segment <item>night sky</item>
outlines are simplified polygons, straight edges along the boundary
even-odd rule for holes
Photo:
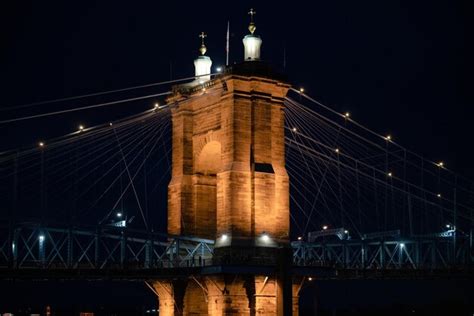
[[[257,32],[263,39],[262,58],[281,66],[286,49],[286,71],[295,86],[304,86],[308,94],[341,111],[350,110],[354,119],[383,134],[391,132],[395,141],[435,161],[444,160],[448,167],[462,174],[474,176],[471,121],[474,114],[472,85],[473,57],[473,15],[461,1],[438,2],[426,1],[321,1],[295,2],[279,5],[243,1],[233,2],[192,1],[186,4],[176,1],[144,1],[139,4],[123,1],[40,2],[36,1],[22,1],[10,6],[3,2],[1,12],[2,49],[0,53],[2,94],[0,108],[34,102],[161,81],[169,79],[186,77],[193,74],[193,59],[198,55],[199,31],[207,32],[208,53],[216,66],[224,64],[226,23],[231,22],[231,63],[241,61],[243,57],[242,38],[247,32],[249,6],[257,9]],[[123,105],[70,115],[1,126],[1,149],[13,148],[74,130],[80,121],[90,126],[125,113],[135,113],[136,109]],[[1,117],[13,117],[51,110],[52,106],[45,105],[20,111],[2,112]],[[43,128],[51,120],[56,128]],[[62,107],[73,107],[75,103],[65,103]]]
[[[242,37],[247,33],[248,18],[247,12],[250,7],[256,8],[257,32],[263,39],[262,58],[282,67],[286,56],[285,70],[295,87],[304,86],[307,94],[341,112],[350,111],[353,119],[383,134],[390,133],[396,142],[435,161],[443,160],[448,168],[474,179],[474,158],[472,120],[474,116],[473,61],[474,15],[463,1],[436,2],[432,1],[291,1],[287,3],[248,1],[139,1],[66,1],[54,3],[50,1],[3,1],[0,10],[0,76],[1,90],[0,109],[29,103],[192,76],[194,72],[193,60],[198,54],[200,31],[206,31],[208,52],[215,67],[225,63],[225,40],[227,20],[231,23],[230,63],[239,62],[243,59]],[[46,139],[74,131],[80,122],[90,126],[141,111],[151,105],[144,102],[136,105],[125,104],[61,116],[0,125],[0,151],[32,145],[40,139]],[[92,99],[0,112],[0,119],[5,119],[94,103],[102,100]]]

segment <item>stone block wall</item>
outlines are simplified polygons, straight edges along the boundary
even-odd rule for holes
[[[209,315],[216,316],[272,316],[283,315],[281,298],[282,292],[278,279],[274,276],[253,275],[228,275],[193,276],[186,279],[156,281],[152,283],[153,287],[158,294],[160,315],[169,316],[199,316]],[[300,283],[296,282],[292,286],[293,294],[290,303],[292,307],[292,315],[297,316]]]
[[[172,168],[172,178],[169,185],[168,204],[168,231],[172,234],[192,235],[200,237],[213,239],[223,234],[230,234],[234,240],[254,238],[264,232],[276,239],[284,241],[289,239],[289,181],[285,166],[284,123],[283,101],[289,86],[277,81],[263,78],[228,75],[217,80],[205,92],[197,91],[189,95],[174,94],[168,101],[177,105],[172,108],[173,135]]]

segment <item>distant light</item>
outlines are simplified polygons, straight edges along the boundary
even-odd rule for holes
[[[293,132],[296,132],[297,130],[296,126],[295,128],[294,126],[292,129]]]
[[[392,175],[392,172],[388,172],[387,175],[388,177],[392,177],[393,173]]]
[[[449,228],[452,226],[450,224],[446,224],[446,228],[450,229]]]
[[[329,228],[327,227],[329,226],[326,225],[322,226],[323,231],[324,230],[327,230]]]
[[[305,89],[302,87],[299,89],[300,93],[304,93]]]
[[[127,222],[124,220],[120,220],[120,221],[113,223],[112,226],[117,227],[125,227],[127,226]]]
[[[42,242],[44,241],[45,237],[44,235],[39,235],[39,241]]]
[[[266,243],[270,241],[270,237],[267,233],[263,233],[261,236],[262,241]]]
[[[351,117],[350,116],[350,113],[348,112],[347,112],[343,115],[347,118]]]
[[[337,153],[341,152],[340,151],[339,148],[336,148],[335,151]]]
[[[388,141],[392,140],[391,139],[391,135],[388,135],[384,138]]]
[[[350,232],[348,230],[344,230],[344,233],[347,234]]]
[[[111,122],[110,121],[109,126],[112,126],[114,124]]]
[[[83,125],[79,125],[79,130],[80,132],[84,130],[84,126]]]
[[[299,236],[296,238],[300,241],[303,239],[301,238],[303,237]]]
[[[222,67],[216,67],[216,71],[220,73],[222,71]]]
[[[444,162],[443,161],[439,161],[441,162],[437,163],[437,166],[441,168],[444,167]]]
[[[154,106],[155,109],[159,108],[159,103],[155,103]]]
[[[45,143],[44,145],[44,142],[40,142],[38,143],[39,147],[44,147]]]
[[[120,218],[124,215],[120,212],[119,212],[115,215]]]
[[[405,244],[404,243],[400,243],[400,247],[403,248],[405,247]]]
[[[228,235],[227,234],[223,234],[221,237],[221,240],[224,241],[228,239]]]
[[[441,198],[441,194],[439,192],[437,195],[438,198]]]
[[[308,281],[312,281],[314,279],[312,277],[308,277]]]

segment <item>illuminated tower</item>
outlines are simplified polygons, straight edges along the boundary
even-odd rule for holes
[[[172,178],[169,186],[168,207],[168,230],[170,234],[216,239],[218,248],[234,245],[257,246],[267,246],[288,241],[289,225],[289,191],[288,176],[285,167],[283,102],[289,87],[267,64],[259,61],[262,40],[254,34],[255,26],[253,18],[248,30],[252,33],[244,37],[246,62],[235,65],[213,79],[209,78],[211,59],[204,55],[206,49],[203,42],[200,55],[195,61],[197,79],[191,83],[176,87],[175,92],[168,101],[172,106],[173,138],[173,157]],[[252,17],[255,12],[251,10]]]
[[[197,315],[287,315],[291,311],[292,283],[283,277],[276,267],[284,268],[292,258],[289,249],[289,180],[285,165],[284,116],[283,103],[289,87],[283,76],[277,73],[267,64],[260,60],[261,38],[254,34],[256,28],[253,19],[255,11],[251,10],[250,34],[243,37],[245,61],[228,68],[222,73],[210,79],[210,58],[204,55],[206,51],[203,40],[201,47],[201,55],[195,62],[197,79],[191,83],[175,87],[173,95],[168,99],[172,112],[172,176],[168,192],[168,233],[174,235],[184,235],[216,240],[212,265],[223,267],[240,266],[249,268],[265,264],[273,267],[268,274],[252,272],[246,275],[234,274],[217,274],[194,277],[180,283],[162,282],[153,286],[160,294],[160,314],[177,315],[176,301],[181,304],[183,313]],[[174,293],[172,298],[165,299],[169,293]]]

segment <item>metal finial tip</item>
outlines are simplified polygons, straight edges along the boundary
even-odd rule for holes
[[[204,42],[204,38],[208,36],[203,32],[202,31],[199,35],[199,36],[201,39],[201,45],[199,49],[199,50],[202,56],[203,55],[206,53],[207,49]]]
[[[250,16],[250,23],[248,27],[249,32],[253,35],[256,29],[256,27],[254,21],[254,15],[256,15],[256,12],[252,7],[248,13]]]
[[[255,24],[252,22],[251,22],[248,27],[249,32],[252,34],[254,34],[254,31],[255,33],[256,28]]]
[[[248,13],[251,17],[251,21],[253,22],[253,16],[256,15],[256,12],[252,7]]]

